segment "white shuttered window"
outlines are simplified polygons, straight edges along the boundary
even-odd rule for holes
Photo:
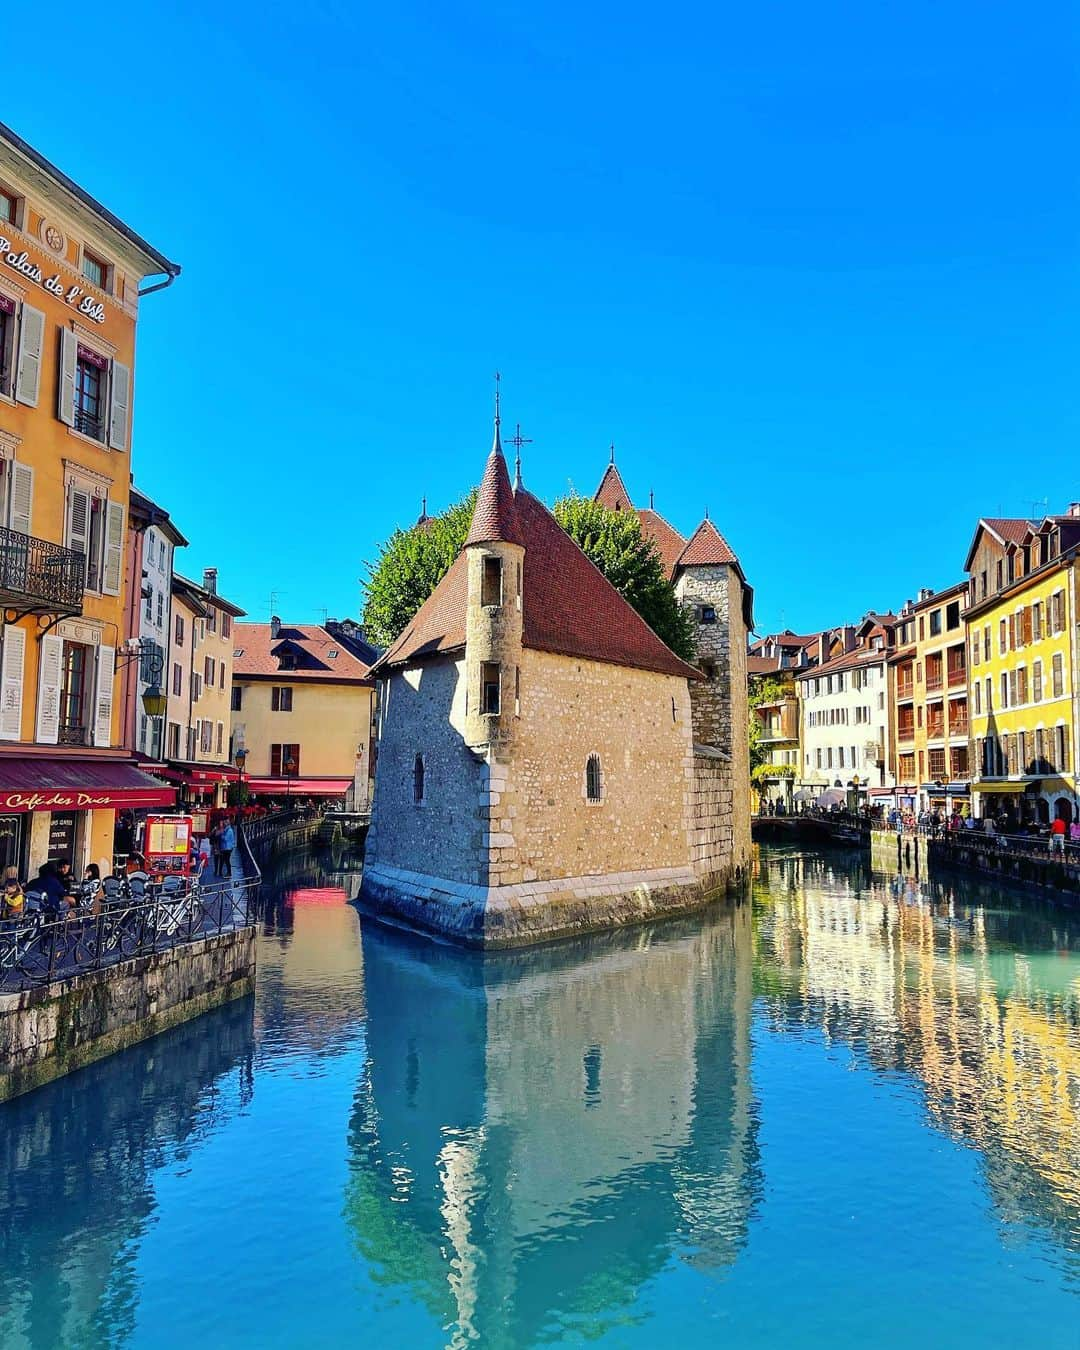
[[[115,648],[103,644],[98,648],[93,733],[95,747],[107,747],[111,742],[115,667]]]
[[[40,662],[38,682],[38,695],[36,739],[39,743],[54,744],[58,743],[59,730],[63,657],[63,639],[55,634],[45,634],[40,641]]]
[[[19,348],[16,372],[15,394],[16,400],[29,406],[36,406],[39,398],[42,359],[45,331],[45,314],[24,302],[21,308],[19,339]]]
[[[17,741],[21,739],[22,729],[23,686],[26,642],[26,629],[13,625],[5,625],[3,629],[2,650],[0,654],[0,740]]]

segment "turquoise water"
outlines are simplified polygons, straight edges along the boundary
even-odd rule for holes
[[[5,1186],[0,1232],[0,1345],[7,1346],[605,1346],[1080,1346],[1080,921],[970,887],[890,883],[845,854],[764,853],[753,902],[646,929],[485,960],[362,922],[339,890],[287,892],[305,881],[356,891],[356,874],[326,876],[298,861],[260,940],[258,995],[0,1108],[0,1156]]]

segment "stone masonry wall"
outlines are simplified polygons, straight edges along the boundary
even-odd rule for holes
[[[371,825],[366,839],[365,866],[380,864],[426,873],[469,885],[487,885],[487,851],[482,814],[486,796],[487,767],[464,743],[465,693],[465,660],[441,660],[390,676],[388,699],[384,690]],[[425,800],[419,805],[414,800],[414,766],[417,753],[423,756],[425,768]]]
[[[689,693],[684,679],[526,649],[522,655],[521,709],[508,765],[491,765],[491,885],[511,885],[561,877],[581,877],[687,865],[684,821],[692,772]],[[603,801],[592,805],[586,800],[586,761],[593,752],[601,757]]]
[[[677,588],[680,601],[691,607],[709,605],[715,610],[716,623],[697,625],[698,665],[710,675],[705,682],[691,685],[695,750],[695,783],[692,808],[687,824],[696,865],[726,872],[731,866],[746,867],[751,851],[749,789],[748,703],[746,659],[748,633],[743,615],[743,583],[735,568],[725,565],[691,567],[681,574]],[[700,752],[702,747],[721,752],[719,756]]]
[[[199,1015],[214,1007],[253,991],[255,970],[255,929],[249,928],[130,960],[92,973],[22,992],[0,995],[0,1103]]]

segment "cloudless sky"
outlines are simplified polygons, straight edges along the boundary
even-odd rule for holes
[[[757,590],[757,629],[815,630],[958,579],[977,516],[1059,509],[1079,495],[1078,448],[1078,12],[1074,5],[780,0],[743,4],[482,3],[137,5],[118,0],[73,49],[23,25],[7,32],[17,78],[8,82],[2,118],[184,269],[175,286],[142,302],[136,389],[134,476],[192,539],[181,569],[218,565],[221,590],[263,621],[274,608],[292,622],[358,613],[364,563],[392,528],[458,498],[479,476],[490,441],[492,371],[502,369],[504,423],[523,423],[526,485],[550,502],[568,486],[594,491],[612,439],[627,488],[689,534],[707,506]]]

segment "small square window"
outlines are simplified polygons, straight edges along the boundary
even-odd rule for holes
[[[711,606],[703,605],[700,610],[700,622],[703,624],[714,624],[716,621],[716,613],[715,608]]]
[[[108,290],[109,270],[108,265],[90,251],[84,248],[82,262],[82,272],[85,278],[102,291]]]

